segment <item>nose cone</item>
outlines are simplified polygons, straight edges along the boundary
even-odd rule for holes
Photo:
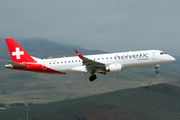
[[[175,60],[175,58],[171,56],[169,57],[172,62],[176,61]]]

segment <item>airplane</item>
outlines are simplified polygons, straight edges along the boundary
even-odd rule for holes
[[[115,75],[122,71],[122,69],[126,68],[130,68],[148,66],[155,66],[156,71],[157,75],[159,72],[158,67],[159,65],[171,63],[175,61],[175,60],[176,59],[160,50],[154,50],[134,51],[124,52],[114,53],[102,54],[92,55],[88,55],[82,56],[76,49],[75,51],[77,55],[78,56],[59,58],[46,59],[42,59],[35,57],[31,56],[17,43],[11,38],[5,38],[6,43],[11,57],[12,61],[7,61],[11,64],[5,65],[5,68],[7,68],[19,70],[30,71],[44,73],[58,74],[75,73],[84,73],[82,74],[90,73],[91,75],[89,78],[90,81],[94,81],[97,78],[96,73],[98,73],[106,75]]]

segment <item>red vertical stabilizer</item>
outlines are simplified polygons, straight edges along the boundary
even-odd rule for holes
[[[10,55],[13,62],[21,63],[24,62],[35,62],[35,61],[24,49],[11,38],[5,38],[6,43],[9,50]]]

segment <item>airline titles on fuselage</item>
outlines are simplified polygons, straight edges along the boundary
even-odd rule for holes
[[[128,60],[132,59],[143,60],[148,60],[149,58],[149,53],[143,53],[145,52],[141,53],[131,54],[117,55],[115,56],[114,59],[117,60],[127,60],[130,59]],[[66,62],[66,60],[64,61],[58,62],[56,60],[54,61],[48,61],[51,63],[49,64],[54,63],[54,65],[56,61],[57,63],[57,64],[62,63],[70,63],[71,61],[67,60]],[[100,58],[102,57],[100,57],[92,60],[96,61],[97,60],[101,60]],[[82,62],[79,60],[75,60],[73,61],[72,62]],[[114,57],[109,57],[110,60],[111,59]],[[102,58],[102,60],[105,60],[105,59]],[[108,57],[106,58],[107,59],[109,58]]]
[[[116,56],[119,58],[121,58],[121,60],[133,59],[142,60],[148,60],[149,56],[148,57],[149,53],[140,53],[138,54],[128,54],[120,56]]]

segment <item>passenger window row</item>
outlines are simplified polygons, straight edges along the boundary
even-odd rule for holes
[[[49,62],[49,64],[59,64],[62,63],[60,64],[65,63],[70,63],[77,62],[81,62],[81,60],[77,60],[73,61],[74,60],[70,61],[66,61],[56,62]],[[104,58],[100,58],[102,59],[98,58],[96,59],[99,60],[104,60],[106,59]],[[107,58],[109,57],[105,58],[108,60],[108,59],[112,59],[113,57],[111,57]],[[115,60],[117,58],[115,57],[114,57]],[[96,60],[95,58],[94,61]],[[119,56],[118,57],[119,59]]]
[[[49,62],[49,64],[59,64],[62,63],[60,64],[65,63],[70,63],[77,62],[81,62],[81,60],[76,60],[74,61],[66,61],[62,62],[64,61],[58,62]]]

